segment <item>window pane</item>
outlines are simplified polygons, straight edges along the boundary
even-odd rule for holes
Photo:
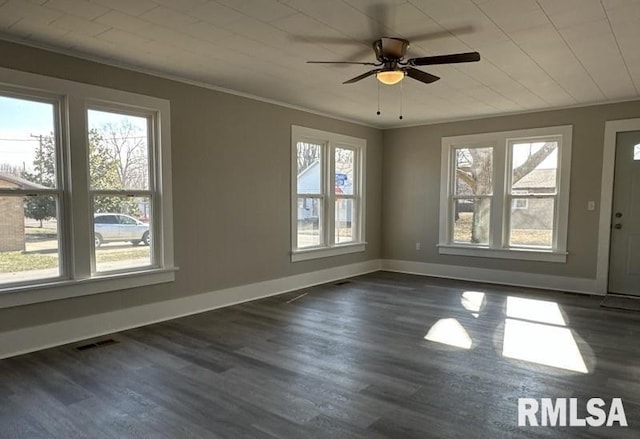
[[[89,143],[89,167],[91,188],[95,190],[146,190],[150,188],[149,177],[149,155],[148,118],[95,110],[88,110]]]
[[[0,198],[0,265],[0,284],[29,281],[37,279],[52,278],[60,276],[60,260],[57,210],[57,201],[55,196],[45,195],[21,197],[4,196]],[[5,183],[0,177],[0,185]]]
[[[321,160],[321,145],[302,142],[297,142],[297,193],[302,194],[321,194],[321,175],[322,171]]]
[[[459,199],[454,201],[454,214],[453,241],[458,243],[479,244],[488,244],[489,238],[491,200],[488,198],[479,198],[477,199]]]
[[[353,150],[341,148],[335,148],[335,194],[342,194],[353,195],[354,191],[354,161],[355,153]]]
[[[556,177],[558,161],[558,142],[547,142],[517,143],[512,145],[512,194],[540,194],[555,193],[556,189]]]
[[[152,245],[150,221],[150,197],[137,197],[107,196],[94,196],[94,230],[96,271],[100,272],[126,269],[136,267],[148,266],[152,264]]]
[[[521,246],[538,246],[550,248],[553,242],[553,224],[555,204],[554,198],[536,198],[522,199],[514,198],[512,201],[511,216],[510,245]],[[526,205],[526,208],[519,207]]]
[[[11,176],[15,185],[21,189],[56,188],[56,155],[54,104],[0,96],[0,162],[0,175]]]
[[[351,199],[337,199],[335,205],[335,243],[345,243],[354,241],[354,228],[356,219],[355,212],[355,202]]]
[[[455,195],[491,195],[493,190],[492,186],[493,162],[492,148],[461,148],[455,150],[455,170],[456,174],[455,183]]]
[[[298,198],[297,207],[297,236],[298,248],[302,248],[318,246],[322,244],[320,231],[322,214],[321,207],[321,199],[313,198]]]

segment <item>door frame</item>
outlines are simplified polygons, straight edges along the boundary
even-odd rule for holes
[[[604,147],[603,151],[599,225],[596,282],[596,291],[600,294],[608,294],[609,266],[610,259],[611,221],[614,185],[614,175],[617,134],[622,132],[635,131],[640,131],[640,118],[633,119],[615,120],[605,122]]]

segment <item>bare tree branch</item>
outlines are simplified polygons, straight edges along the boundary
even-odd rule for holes
[[[532,171],[551,154],[557,145],[555,142],[547,142],[537,151],[529,156],[526,161],[519,166],[513,170],[512,184],[516,183]]]
[[[470,187],[473,194],[477,193],[476,192],[476,189],[477,181],[472,175],[463,169],[457,167],[456,172],[456,176]]]

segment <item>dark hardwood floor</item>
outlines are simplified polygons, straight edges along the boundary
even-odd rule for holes
[[[79,343],[0,361],[0,438],[57,439],[88,438],[451,438],[554,438],[583,437],[640,438],[640,313],[599,308],[600,298],[379,272],[355,278],[344,284],[330,284],[111,335],[116,342],[78,351]],[[524,398],[578,398],[581,418],[585,416],[586,399],[622,397],[629,427],[517,427],[517,399]]]

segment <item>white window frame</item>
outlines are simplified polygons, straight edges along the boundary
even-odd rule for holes
[[[160,116],[158,111],[136,106],[117,104],[94,99],[88,99],[85,106],[85,115],[91,110],[143,118],[147,119],[148,165],[149,187],[144,190],[136,190],[128,189],[114,190],[92,189],[89,182],[90,211],[94,212],[94,201],[96,196],[141,197],[149,197],[151,204],[151,214],[150,233],[152,237],[151,254],[151,259],[148,265],[133,268],[136,271],[161,267],[160,261],[163,260],[161,248],[153,242],[153,238],[162,232],[156,224],[156,218],[162,218],[162,212],[159,207],[162,203],[157,176],[159,172],[157,158],[160,144],[159,139],[158,125]],[[95,256],[95,241],[93,241],[93,250],[91,256],[91,271],[93,277],[115,273],[127,273],[133,269],[126,269],[102,271],[97,271]],[[94,218],[92,214],[92,228],[94,225]]]
[[[440,254],[555,262],[565,263],[567,255],[567,236],[572,138],[572,125],[457,136],[442,138],[439,242],[437,246]],[[511,207],[510,183],[511,179],[511,145],[516,143],[546,140],[558,141],[558,170],[556,174],[556,184],[553,243],[550,249],[527,246],[509,246],[509,238]],[[493,195],[491,205],[489,243],[485,245],[453,242],[453,196],[455,173],[454,150],[471,147],[491,147],[493,151]],[[528,196],[524,198],[536,198],[536,196]]]
[[[291,134],[291,253],[292,262],[328,257],[366,251],[365,232],[365,214],[366,210],[365,183],[366,139],[358,138],[300,126],[292,125]],[[308,197],[320,199],[322,204],[322,215],[320,227],[320,245],[313,247],[298,248],[297,241],[297,232],[298,198],[307,194],[297,194],[297,146],[298,142],[305,142],[321,145],[321,194],[313,194]],[[354,151],[354,178],[353,195],[335,195],[335,148],[350,149]],[[353,199],[356,205],[354,216],[356,220],[353,230],[353,241],[342,243],[335,243],[335,208],[336,200],[345,198]]]
[[[61,275],[55,278],[39,279],[0,285],[0,308],[10,307],[169,282],[174,281],[176,269],[173,258],[173,226],[172,213],[170,104],[167,100],[4,68],[0,68],[0,93],[14,97],[44,99],[57,102],[58,180],[61,200],[59,236],[61,261]],[[93,216],[88,166],[88,131],[87,110],[100,107],[114,111],[122,110],[151,116],[155,122],[152,128],[156,146],[150,153],[155,175],[154,200],[153,214],[157,217],[152,217],[154,256],[153,265],[126,270],[95,273],[95,262],[93,258]]]
[[[528,203],[529,199],[527,198],[519,197],[518,196],[516,201],[519,200],[524,201],[523,205],[520,206],[516,203],[513,207],[514,210],[527,210],[528,208]]]

